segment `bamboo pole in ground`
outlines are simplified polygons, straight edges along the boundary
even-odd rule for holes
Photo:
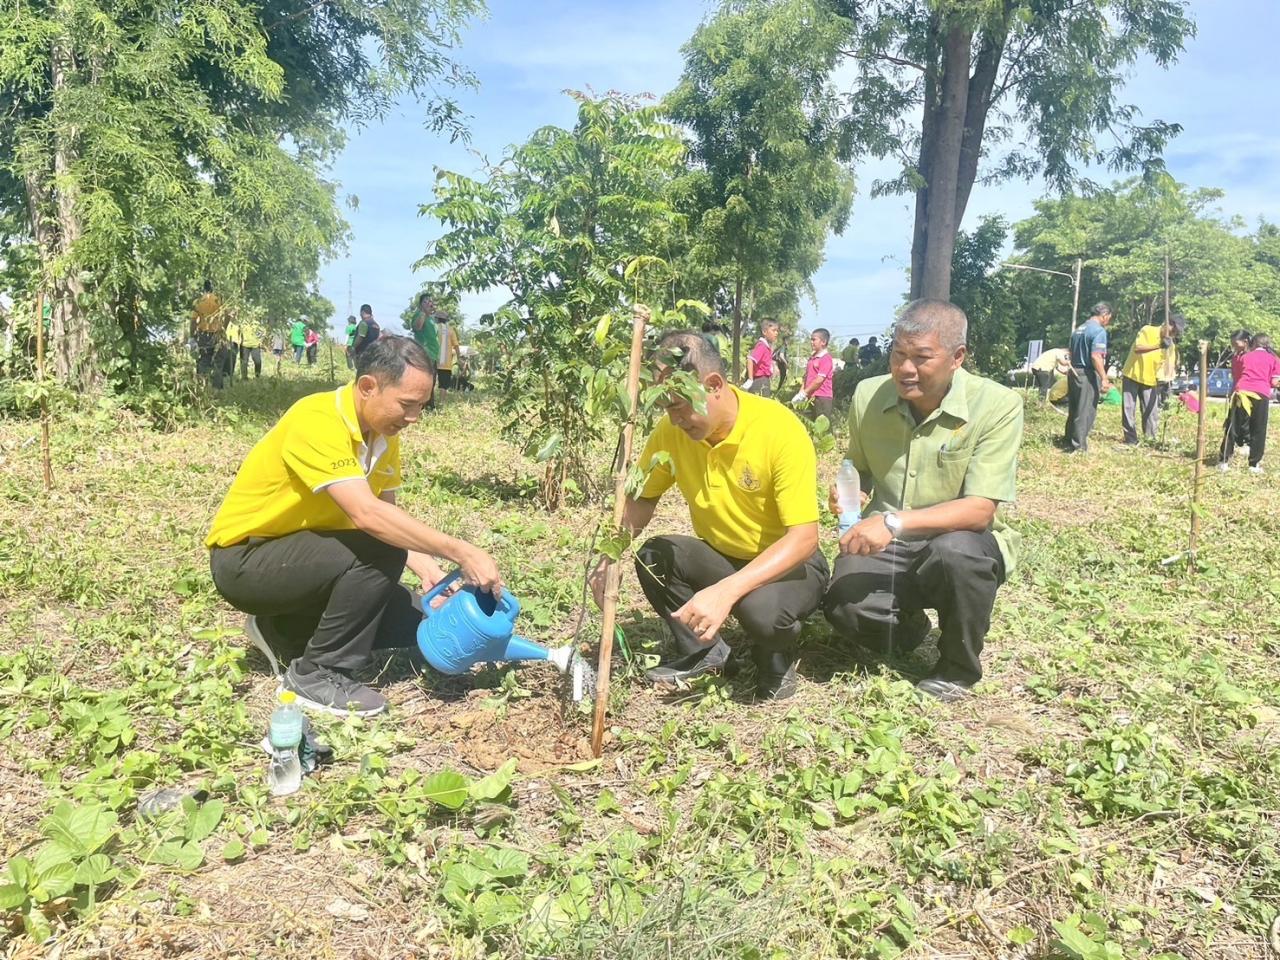
[[[1209,341],[1200,340],[1200,358],[1199,409],[1198,414],[1196,452],[1194,464],[1188,556],[1188,561],[1192,569],[1195,569],[1200,522],[1199,505],[1204,476],[1205,440]]]
[[[627,386],[629,407],[628,416],[623,428],[622,443],[616,467],[613,518],[613,530],[619,529],[623,521],[626,497],[625,486],[630,463],[635,422],[637,414],[644,331],[650,315],[648,309],[637,304],[633,309],[633,328]],[[605,585],[595,704],[591,742],[593,757],[601,757],[609,690],[611,662],[621,571],[621,566],[616,560],[606,559]]]
[[[36,315],[37,374],[40,393],[41,447],[44,490],[48,492],[52,491],[53,481],[51,465],[49,408],[45,382],[45,353],[43,312],[44,308],[44,294],[42,290],[37,294]]]

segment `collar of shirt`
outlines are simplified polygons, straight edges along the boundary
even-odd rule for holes
[[[358,443],[359,459],[366,476],[370,473],[372,467],[388,449],[388,442],[385,436],[375,433],[372,448],[367,444],[360,428],[354,400],[354,390],[351,383],[338,388],[335,392],[335,400],[339,413],[348,429],[354,443]]]
[[[966,394],[966,381],[970,375],[962,367],[955,372],[950,388],[943,398],[938,408],[917,423],[907,401],[900,397],[895,390],[890,401],[882,408],[886,412],[896,408],[913,428],[918,428],[943,415],[949,416],[962,424],[967,423],[970,415]]]

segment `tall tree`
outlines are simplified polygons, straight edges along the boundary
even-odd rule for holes
[[[844,229],[853,194],[852,176],[840,165],[839,102],[828,79],[838,56],[842,22],[819,0],[729,0],[701,27],[684,47],[685,69],[680,83],[664,102],[669,117],[689,131],[692,169],[674,188],[680,208],[690,216],[691,243],[682,265],[683,272],[701,279],[700,299],[733,304],[733,376],[738,377],[744,303],[770,303],[773,308],[793,306],[822,262],[827,234]]]
[[[848,26],[843,50],[855,72],[848,101],[847,134],[857,153],[901,160],[900,175],[873,188],[879,194],[915,192],[915,211],[911,259],[911,297],[949,298],[955,237],[985,158],[984,184],[1041,175],[1052,188],[1064,191],[1081,185],[1081,165],[1153,173],[1161,169],[1161,151],[1180,126],[1157,119],[1143,124],[1138,107],[1120,101],[1125,73],[1140,57],[1147,56],[1162,68],[1172,64],[1196,29],[1182,0],[830,0]]]
[[[0,0],[0,93],[7,106],[0,118],[0,211],[23,210],[25,239],[35,245],[41,265],[40,284],[53,304],[51,348],[58,377],[80,386],[91,386],[110,370],[122,333],[173,316],[208,275],[228,297],[273,304],[313,296],[316,269],[346,232],[322,173],[341,140],[343,124],[375,118],[399,91],[425,92],[429,124],[456,130],[458,108],[430,93],[432,80],[466,80],[447,55],[462,22],[479,8],[479,0],[216,0],[137,0],[126,4],[88,0]]]

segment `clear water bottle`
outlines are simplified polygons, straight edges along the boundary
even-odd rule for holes
[[[268,736],[271,748],[271,758],[268,776],[268,786],[273,796],[280,796],[294,793],[300,788],[303,774],[299,751],[304,731],[304,717],[296,702],[296,693],[284,689],[279,696],[279,705],[271,715]]]
[[[861,491],[859,473],[850,460],[844,459],[836,476],[837,499],[839,510],[839,533],[842,537],[861,517]]]

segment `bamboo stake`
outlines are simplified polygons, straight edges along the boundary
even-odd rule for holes
[[[44,294],[42,289],[37,295],[36,318],[37,371],[40,393],[41,443],[44,488],[47,493],[52,491],[53,479],[51,467],[49,410],[47,395],[45,391],[45,358],[43,312],[44,308]]]
[[[1199,343],[1200,349],[1200,374],[1196,453],[1194,464],[1188,556],[1188,561],[1193,571],[1196,566],[1196,552],[1200,525],[1199,504],[1203,484],[1204,472],[1206,415],[1209,342],[1202,339]]]
[[[597,677],[596,697],[591,741],[593,757],[601,757],[605,721],[609,692],[611,662],[621,571],[620,563],[607,558],[605,572],[605,586]],[[613,529],[619,528],[623,520],[626,500],[625,485],[631,458],[632,444],[638,405],[639,383],[645,327],[650,315],[648,309],[637,304],[633,309],[633,327],[627,387],[629,404],[628,418],[623,427],[622,444],[616,469],[613,517]]]

